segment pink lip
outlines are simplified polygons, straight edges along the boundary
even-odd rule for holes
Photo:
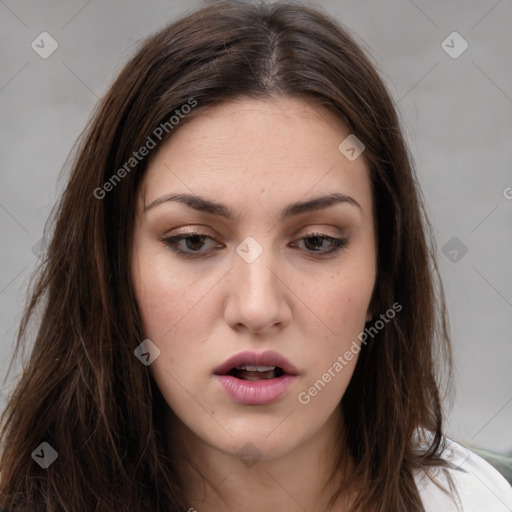
[[[239,379],[229,375],[218,375],[216,376],[223,388],[231,399],[238,403],[246,405],[265,405],[270,404],[278,400],[288,389],[297,377],[294,375],[285,374],[281,376],[271,379],[256,381],[248,381]]]
[[[299,373],[296,367],[289,362],[286,358],[277,352],[269,350],[264,352],[259,353],[248,351],[244,351],[234,355],[218,367],[214,369],[214,374],[219,375],[224,375],[230,371],[231,369],[245,364],[257,366],[279,366],[287,374],[292,375],[296,375]]]
[[[299,372],[297,368],[293,365],[282,355],[274,351],[266,351],[262,353],[257,353],[248,351],[244,351],[233,356],[213,371],[216,377],[229,397],[235,402],[246,405],[265,405],[270,404],[278,400],[289,388],[295,380]],[[257,381],[246,381],[227,374],[233,368],[243,365],[244,364],[259,366],[279,366],[285,373],[279,377]]]

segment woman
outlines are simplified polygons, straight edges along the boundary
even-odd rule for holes
[[[501,476],[483,460],[444,437],[438,362],[451,363],[442,289],[435,280],[436,269],[429,227],[392,100],[376,71],[352,38],[329,18],[307,7],[285,4],[253,6],[234,3],[216,3],[190,15],[149,38],[119,76],[100,105],[78,148],[69,182],[57,212],[51,244],[20,328],[20,341],[26,337],[30,323],[40,311],[32,356],[2,418],[1,506],[10,511],[200,511],[237,510],[394,511],[508,510],[512,505],[512,490]]]

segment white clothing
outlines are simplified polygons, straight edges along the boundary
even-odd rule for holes
[[[431,481],[423,471],[416,472],[414,477],[426,512],[512,512],[512,488],[504,477],[492,466],[479,456],[453,441],[446,439],[446,447],[442,454],[442,458],[448,461],[451,467],[445,470],[452,478],[460,500],[457,504]],[[445,473],[439,468],[435,468],[431,475],[444,487],[449,489],[449,484]]]

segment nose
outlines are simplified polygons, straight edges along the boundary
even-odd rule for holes
[[[250,262],[236,254],[234,263],[234,267],[229,274],[229,279],[227,283],[227,296],[224,309],[224,315],[226,323],[235,330],[240,332],[245,331],[259,335],[272,334],[288,325],[292,316],[293,293],[287,285],[277,263],[277,258],[272,255],[270,249],[265,249],[255,261]]]

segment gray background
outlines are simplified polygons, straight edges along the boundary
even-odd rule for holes
[[[316,4],[345,24],[368,49],[397,101],[437,238],[440,267],[446,289],[457,361],[456,394],[449,415],[448,435],[489,449],[512,451],[512,334],[512,187],[512,150],[511,137],[512,101],[512,4],[511,0],[447,1],[393,0],[389,1],[325,0]],[[72,1],[0,0],[0,151],[2,164],[0,174],[0,379],[6,373],[28,281],[37,264],[35,245],[41,239],[45,220],[66,179],[58,175],[75,140],[85,125],[93,108],[135,48],[137,42],[201,3],[157,0],[135,1]],[[45,30],[58,42],[58,48],[47,60],[40,57],[30,45]],[[470,44],[458,58],[451,58],[441,44],[455,30]],[[464,256],[456,246],[443,247],[454,236],[469,249]],[[8,394],[16,375],[12,373],[2,387],[2,401]],[[460,41],[447,39],[452,52],[462,49]]]

